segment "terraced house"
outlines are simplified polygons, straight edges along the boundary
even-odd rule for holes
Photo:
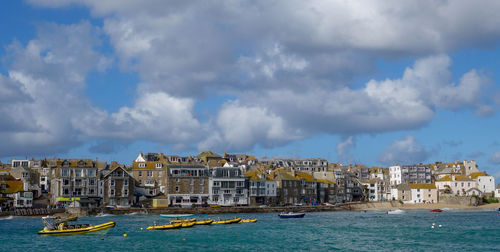
[[[50,159],[45,163],[51,171],[50,174],[50,183],[51,187],[50,194],[50,201],[52,205],[63,205],[72,203],[76,206],[87,207],[97,207],[100,202],[100,198],[98,195],[98,171],[99,163],[90,159]]]
[[[247,178],[239,167],[231,167],[228,166],[222,167],[211,168],[210,171],[209,183],[210,199],[209,204],[216,204],[224,206],[247,205],[249,203],[248,199]]]
[[[301,199],[301,182],[293,175],[283,169],[276,169],[271,174],[275,182],[276,180],[278,190],[277,191],[278,203],[285,205],[291,205],[298,204]]]
[[[102,199],[102,205],[107,207],[120,208],[126,208],[130,207],[133,203],[134,199],[134,180],[130,173],[129,173],[124,165],[115,164],[117,165],[112,165],[106,169],[100,171],[101,176],[99,186],[99,195]]]
[[[136,189],[137,193],[149,197],[158,195],[161,193],[165,193],[166,188],[165,181],[166,166],[167,162],[164,158],[162,154],[154,153],[148,153],[145,155],[141,152],[138,156],[133,162],[132,167],[132,174],[133,178],[137,181],[138,186]]]
[[[180,206],[203,205],[208,204],[210,195],[209,190],[209,176],[210,174],[208,168],[200,164],[170,164],[166,166],[168,170],[167,183],[167,196],[169,203],[169,205]]]
[[[268,175],[261,171],[255,170],[250,171],[244,174],[248,177],[249,197],[249,205],[273,205],[277,204],[277,183]]]

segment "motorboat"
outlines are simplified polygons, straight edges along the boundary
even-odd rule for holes
[[[178,223],[191,222],[195,222],[196,220],[196,218],[191,218],[189,219],[181,219],[171,220],[170,223]]]
[[[256,217],[255,219],[243,219],[239,222],[244,223],[252,223],[257,222],[257,221]]]
[[[407,212],[405,211],[400,209],[396,209],[394,210],[390,210],[386,213],[389,214],[403,214]]]
[[[78,218],[78,216],[71,216],[67,218],[66,217],[66,221],[76,221]]]
[[[208,219],[206,220],[201,220],[195,221],[195,224],[198,225],[208,225],[212,224],[214,220],[212,219]]]
[[[182,225],[182,223],[172,223],[174,224],[157,225],[150,226],[145,229],[149,230],[160,230],[175,229],[180,228]]]
[[[43,235],[66,235],[79,234],[98,231],[101,230],[114,227],[116,222],[109,222],[101,224],[95,225],[86,224],[72,225],[68,225],[66,220],[62,220],[64,221],[59,220],[55,217],[46,217],[41,217],[44,224],[45,228],[37,233]]]
[[[181,218],[194,216],[196,214],[160,214],[160,217],[167,218]]]
[[[438,209],[434,209],[430,210],[430,212],[441,212],[444,210]]]
[[[239,218],[232,218],[234,219],[221,220],[213,221],[212,224],[233,224],[238,223],[243,219]]]
[[[305,215],[305,213],[288,212],[281,212],[278,216],[281,218],[303,218]]]

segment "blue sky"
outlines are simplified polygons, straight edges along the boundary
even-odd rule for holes
[[[33,0],[5,2],[0,10],[0,59],[0,117],[4,123],[0,124],[0,160],[7,162],[14,157],[84,157],[131,163],[139,151],[193,155],[207,148],[219,152],[245,152],[261,157],[323,157],[332,162],[363,163],[369,166],[476,159],[482,169],[500,178],[499,93],[500,33],[499,3],[488,0],[479,5],[463,1],[422,1],[415,3],[372,1],[363,4],[340,1],[244,1],[184,2],[150,1],[143,3],[132,1],[94,1]]]

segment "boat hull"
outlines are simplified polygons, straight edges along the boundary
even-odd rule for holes
[[[43,230],[38,232],[38,234],[43,235],[66,235],[79,234],[93,232],[105,229],[114,227],[115,226],[115,222],[109,222],[101,224],[92,226],[91,226],[84,228],[69,229],[59,230]]]
[[[150,226],[145,229],[149,230],[161,230],[176,229],[181,227],[182,225],[182,223],[173,223],[175,224],[158,225],[154,226]]]
[[[281,218],[286,218],[284,219],[291,218],[303,218],[305,215],[305,213],[295,213],[291,214],[279,214],[280,219]]]
[[[208,225],[212,224],[214,220],[210,219],[208,220],[204,220],[196,221],[195,224],[198,225]]]
[[[186,228],[193,227],[195,224],[195,222],[183,222],[181,225],[182,228]]]
[[[221,220],[212,222],[212,224],[232,224],[239,223],[241,220],[241,218],[234,218],[236,219]]]
[[[242,218],[241,223],[252,223],[257,222],[257,219],[243,219]]]
[[[196,218],[191,218],[189,219],[184,219],[176,220],[172,220],[169,222],[174,223],[178,223],[191,222],[195,222],[196,220]]]

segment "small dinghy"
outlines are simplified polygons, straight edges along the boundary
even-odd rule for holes
[[[397,210],[390,210],[386,213],[389,214],[402,214],[406,213],[406,211],[399,209],[395,209]]]
[[[444,210],[439,209],[433,209],[429,211],[435,213],[441,212]]]
[[[286,212],[283,212],[279,214],[279,217],[282,218],[303,218],[305,215],[305,213]]]

